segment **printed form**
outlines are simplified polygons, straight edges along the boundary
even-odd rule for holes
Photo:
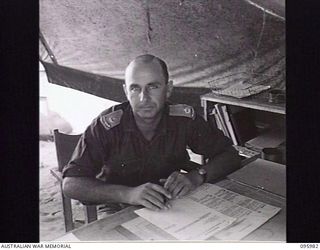
[[[171,200],[172,208],[168,210],[158,211],[152,211],[145,208],[134,211],[141,217],[139,217],[121,225],[142,239],[149,240],[170,240],[174,239],[183,240],[202,240],[207,239],[213,236],[215,239],[224,240],[240,240],[263,224],[280,211],[280,208],[252,199],[215,185],[206,183],[185,197],[180,199]],[[168,237],[170,235],[174,237]]]

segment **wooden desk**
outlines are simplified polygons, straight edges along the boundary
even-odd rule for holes
[[[227,189],[274,206],[281,207],[281,211],[275,216],[256,230],[244,238],[242,241],[286,241],[286,200],[284,195],[285,181],[285,166],[278,164],[279,169],[275,170],[275,166],[261,159],[258,159],[232,174],[227,178],[215,184]],[[132,206],[107,217],[86,225],[78,229],[73,230],[64,237],[57,239],[57,241],[64,241],[69,239],[74,236],[82,241],[121,241],[142,240],[121,226],[121,224],[137,217],[133,210],[141,208]],[[255,179],[259,176],[274,176],[274,179],[266,178],[259,178],[260,182],[258,186],[264,187],[264,189],[257,187]],[[214,238],[209,239],[214,241]]]

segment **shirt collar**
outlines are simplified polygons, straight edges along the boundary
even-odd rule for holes
[[[125,132],[137,132],[139,131],[135,121],[132,109],[130,105],[130,103],[124,110],[123,118],[122,119],[123,127]],[[165,135],[171,128],[170,124],[168,124],[169,110],[169,104],[167,103],[166,102],[163,111],[162,116],[158,125],[156,129],[156,134],[161,135]]]

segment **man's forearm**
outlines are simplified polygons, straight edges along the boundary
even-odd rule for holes
[[[206,182],[212,183],[224,177],[234,171],[240,168],[241,164],[240,158],[235,150],[231,146],[227,150],[220,154],[214,157],[214,159],[210,160],[206,165],[202,166],[207,172]],[[202,184],[203,184],[203,177],[199,173],[199,172],[194,169],[186,173],[182,174],[175,170],[165,181],[164,186],[171,193],[173,197],[182,197]]]
[[[130,203],[129,198],[129,193],[131,189],[130,187],[118,185],[107,184],[99,180],[93,178],[85,177],[65,177],[63,181],[63,190],[65,195],[73,199],[79,200],[83,202],[87,202],[95,204],[101,204],[113,202],[118,203]]]
[[[218,155],[213,159],[208,162],[203,168],[205,168],[207,172],[207,182],[212,182],[218,179],[222,178],[240,168],[241,164],[241,160],[235,149],[231,148],[230,149]]]

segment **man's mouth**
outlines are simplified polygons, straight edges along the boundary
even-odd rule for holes
[[[140,105],[139,110],[148,110],[153,109],[153,106],[141,106]]]

